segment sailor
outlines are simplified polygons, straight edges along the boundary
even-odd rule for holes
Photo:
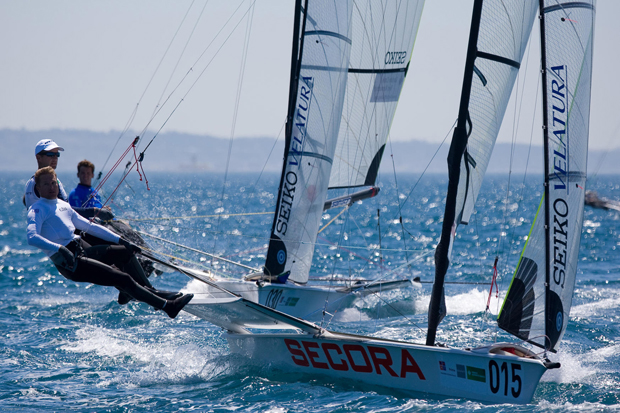
[[[77,176],[80,182],[69,194],[68,201],[72,208],[77,211],[94,208],[98,208],[102,211],[94,216],[101,218],[102,212],[107,215],[100,223],[107,228],[119,234],[140,247],[147,247],[146,243],[139,233],[138,233],[126,223],[120,220],[112,220],[113,214],[109,206],[104,206],[98,193],[92,187],[92,180],[94,177],[95,167],[93,163],[87,160],[81,160],[77,166]],[[149,276],[155,271],[160,274],[163,272],[155,269],[153,262],[141,256],[138,259],[145,273]],[[82,234],[82,238],[88,243],[92,245],[98,245],[106,243],[98,238]],[[125,302],[126,298],[122,298],[122,293],[119,297],[119,303]]]
[[[85,159],[79,162],[77,166],[77,176],[80,182],[78,184],[70,193],[68,199],[69,204],[73,207],[96,207],[100,208],[104,207],[98,194],[91,186],[94,175],[95,167],[93,163]]]
[[[64,277],[76,282],[86,282],[106,286],[113,286],[129,296],[166,312],[170,318],[175,318],[182,308],[193,298],[193,294],[186,294],[164,291],[159,291],[143,282],[147,279],[119,270],[131,266],[132,258],[140,249],[106,228],[88,221],[75,212],[68,203],[58,198],[59,184],[53,167],[49,166],[38,170],[34,175],[35,186],[41,198],[28,209],[28,225],[27,229],[28,243],[41,249],[49,256],[59,271]],[[76,228],[107,241],[121,245],[109,245],[91,246],[74,233]]]
[[[39,169],[49,166],[55,170],[57,166],[61,151],[65,150],[50,139],[43,139],[38,142],[35,147],[35,155]],[[113,219],[113,215],[110,211],[96,207],[85,208],[76,206],[75,210],[81,215],[86,218],[90,218],[96,216],[105,221]],[[27,209],[40,198],[36,188],[33,175],[27,183],[25,189],[25,193],[23,201]],[[58,179],[58,198],[64,201],[68,201],[67,194],[62,184]]]

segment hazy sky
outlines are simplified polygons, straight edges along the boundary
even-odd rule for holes
[[[250,0],[209,0],[177,0],[108,0],[104,1],[84,0],[0,0],[0,128],[38,130],[52,128],[75,128],[99,131],[122,130],[129,121],[132,129],[138,131],[148,126],[152,130],[177,131],[223,137],[236,136],[275,136],[280,133],[286,112],[290,59],[293,0],[257,0],[249,27]],[[427,0],[410,67],[391,133],[393,140],[421,139],[440,143],[456,118],[473,0]],[[590,146],[597,149],[613,148],[620,129],[620,106],[616,102],[620,92],[616,71],[620,62],[618,51],[620,0],[599,0],[597,7]],[[499,141],[509,141],[515,129],[518,142],[529,142],[532,118],[540,113],[535,94],[537,74],[539,68],[537,23],[535,23],[530,54],[526,51],[519,87],[529,90],[517,104],[510,102]],[[250,33],[239,104],[235,122],[235,107],[244,53],[244,38]],[[149,125],[149,120],[158,102],[164,102],[191,68],[191,72]],[[179,31],[158,71],[158,66],[179,26]],[[534,130],[534,142],[540,145],[540,129],[538,125]],[[514,113],[520,113],[521,124],[513,125]],[[207,48],[221,28],[223,33]],[[187,38],[197,25],[189,43]]]

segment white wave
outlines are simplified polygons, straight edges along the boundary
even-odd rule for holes
[[[340,322],[353,322],[366,321],[370,320],[370,317],[356,308],[346,308],[338,311],[334,316],[334,320]]]
[[[488,298],[488,291],[481,291],[477,287],[467,292],[451,296],[447,294],[445,298],[447,311],[451,315],[467,315],[485,312]],[[495,292],[492,293],[489,308],[490,314],[497,315],[499,307],[503,300],[503,296],[496,297]],[[424,311],[428,311],[428,307],[430,303],[430,295],[426,296],[420,296],[416,301],[416,313]]]
[[[571,411],[586,412],[620,411],[620,404],[612,405],[598,403],[586,402],[575,404],[568,402],[560,404],[558,403],[553,403],[547,400],[543,400],[537,405],[541,410],[546,411],[571,412]]]
[[[617,364],[609,360],[617,358],[620,351],[620,344],[615,344],[581,353],[573,354],[565,351],[559,352],[557,356],[558,360],[561,364],[561,368],[549,371],[543,377],[542,381],[565,383],[581,383],[586,382],[590,378],[598,385],[606,385],[599,382],[600,374],[608,372],[614,373],[616,372],[609,367]]]
[[[587,377],[593,375],[597,372],[597,369],[583,361],[589,359],[583,354],[572,354],[564,351],[558,353],[554,360],[560,362],[561,368],[547,371],[542,377],[541,381],[561,383],[583,383]]]
[[[195,378],[207,380],[221,373],[228,368],[227,364],[209,362],[221,356],[221,352],[213,347],[190,344],[186,344],[184,339],[176,334],[168,334],[156,341],[146,342],[140,337],[125,330],[115,330],[93,326],[87,326],[76,331],[76,341],[65,343],[60,349],[69,352],[95,355],[97,359],[108,358],[114,363],[118,362],[127,363],[129,369],[126,376],[115,377],[101,382],[100,386],[106,386],[112,383],[126,382],[130,385],[144,386],[152,383],[171,382],[181,382]]]
[[[593,302],[574,306],[571,308],[570,315],[572,317],[586,317],[596,315],[601,315],[607,311],[603,310],[613,309],[617,309],[620,305],[620,295],[615,297],[607,298],[603,299]]]

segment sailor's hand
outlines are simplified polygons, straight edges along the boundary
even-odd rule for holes
[[[74,272],[75,262],[73,253],[65,247],[61,246],[57,252],[50,257],[52,261],[55,265],[66,269]]]
[[[99,208],[95,207],[95,216],[103,221],[109,221],[113,219],[114,215],[109,208]]]
[[[139,253],[141,252],[141,248],[134,244],[122,238],[120,238],[119,241],[119,245],[121,245],[125,247],[129,250],[134,253]]]

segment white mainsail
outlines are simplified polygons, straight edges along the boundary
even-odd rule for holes
[[[300,36],[293,41],[299,41],[298,71],[291,76],[291,98],[286,138],[284,164],[265,268],[266,275],[278,275],[290,271],[290,280],[302,283],[307,282],[316,238],[326,197],[330,172],[340,125],[351,45],[350,39],[352,2],[340,0],[313,0],[308,2],[296,18],[300,19]]]
[[[429,311],[429,333],[427,344],[434,344],[435,329],[445,313],[443,294],[443,279],[448,268],[452,245],[458,224],[467,224],[472,213],[505,112],[531,31],[538,6],[535,1],[511,0],[507,1],[475,1],[474,16],[480,15],[472,21],[469,50],[458,124],[455,130],[448,160],[450,172],[450,187],[448,192],[442,237],[436,253],[436,276]]]
[[[352,43],[350,63],[341,125],[329,183],[330,188],[357,187],[367,185],[374,185],[382,156],[409,64],[424,4],[424,0],[395,0],[391,1],[379,0],[354,0],[352,22]]]
[[[565,331],[569,316],[576,275],[583,216],[589,124],[594,24],[594,1],[564,2],[545,0],[541,7],[541,36],[544,70],[543,74],[545,134],[545,193],[498,319],[500,327],[521,338],[546,349],[555,351]]]

